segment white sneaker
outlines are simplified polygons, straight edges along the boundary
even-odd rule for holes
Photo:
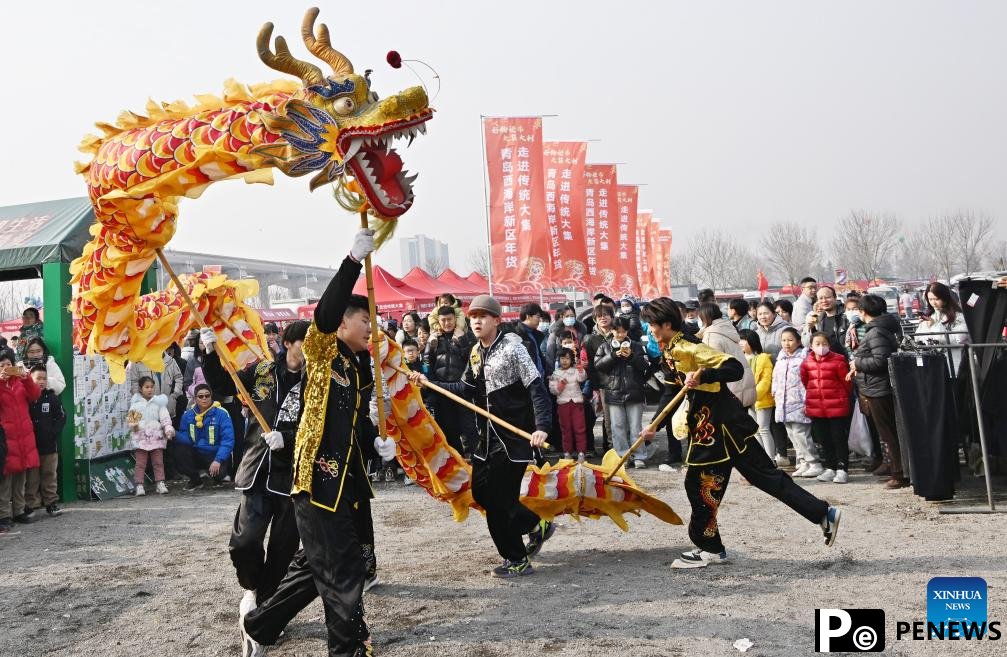
[[[239,622],[243,622],[246,615],[251,611],[257,607],[255,590],[246,590],[239,604]]]
[[[849,479],[848,474],[846,470],[838,470],[832,480],[833,483],[842,484],[848,483]]]
[[[374,576],[366,579],[364,584],[363,591],[366,592],[379,585],[381,581],[377,573],[375,573]]]
[[[814,463],[809,465],[808,467],[802,474],[798,475],[805,478],[813,478],[817,477],[823,473],[824,469],[822,465],[818,463]]]
[[[583,463],[586,461],[586,457],[584,453],[579,451],[577,459],[578,463]]]
[[[164,481],[158,481],[156,487],[156,493],[162,495],[167,494],[169,491]]]
[[[406,474],[403,482],[404,486],[411,486],[415,485],[416,482],[407,474]]]
[[[135,496],[139,497],[140,496],[145,496],[145,490],[143,485],[142,484],[138,484],[135,488]]]
[[[571,453],[569,452],[564,452],[562,459],[567,460],[571,459]]]
[[[804,476],[804,474],[809,468],[811,464],[801,461],[798,465],[792,474],[792,477],[799,477]]]
[[[777,466],[782,468],[790,465],[789,458],[783,455],[776,455],[775,459]]]
[[[260,644],[247,634],[244,627],[244,617],[239,617],[239,628],[242,644],[242,657],[264,657],[267,653],[268,646]]]
[[[831,469],[826,469],[822,472],[815,478],[819,481],[826,482],[832,482],[836,476],[836,472]]]
[[[691,551],[682,553],[681,557],[673,562],[672,569],[688,569],[703,568],[709,565],[721,565],[727,563],[728,559],[726,551],[716,554],[697,549]]]
[[[646,462],[640,459],[636,459],[635,461],[634,459],[634,468],[637,469],[646,469]]]
[[[658,471],[668,473],[674,473],[678,470],[672,465],[665,463],[659,464]]]

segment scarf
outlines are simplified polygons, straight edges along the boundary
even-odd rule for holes
[[[219,402],[213,402],[213,404],[201,413],[196,413],[195,418],[195,423],[197,428],[202,429],[204,425],[203,422],[204,416],[211,410],[215,408],[222,408]]]

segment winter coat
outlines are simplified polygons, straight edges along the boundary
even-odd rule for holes
[[[595,356],[595,366],[601,376],[601,381],[606,403],[615,404],[640,403],[644,402],[644,375],[649,367],[649,361],[640,342],[630,339],[630,356],[626,358],[615,356],[616,350],[612,343],[613,339],[610,335],[610,339],[605,340],[598,349]]]
[[[802,342],[803,346],[810,349],[814,332],[823,332],[828,336],[831,351],[837,352],[846,357],[846,336],[850,323],[843,311],[839,311],[836,315],[830,316],[824,313],[819,313],[819,318],[813,330],[809,330],[805,321],[801,330]]]
[[[780,351],[774,367],[773,374],[772,390],[775,403],[775,418],[777,422],[793,422],[806,424],[811,423],[805,412],[806,391],[801,379],[801,365],[807,354],[805,349],[799,349],[789,356],[785,350]]]
[[[133,395],[127,417],[127,424],[130,428],[132,435],[132,444],[133,448],[147,451],[166,448],[167,439],[174,437],[174,431],[168,409],[170,399],[165,395],[155,395],[149,400],[145,399],[140,393]]]
[[[179,430],[176,437],[179,443],[191,445],[202,452],[215,454],[214,461],[222,463],[230,456],[234,446],[234,431],[230,416],[216,401],[206,412],[201,421],[197,416],[197,408],[191,408],[183,414]]]
[[[781,349],[781,343],[782,329],[793,325],[777,316],[774,321],[768,328],[764,327],[760,324],[756,323],[754,329],[759,337],[764,352],[770,355],[771,359],[775,362],[778,355]]]
[[[472,334],[465,333],[460,336],[455,335],[445,336],[438,334],[436,338],[432,335],[423,354],[423,366],[428,377],[434,381],[451,382],[456,382],[460,380],[468,361],[472,346],[476,340]]]
[[[571,328],[564,325],[561,317],[550,326],[546,349],[546,356],[551,363],[557,361],[557,354],[562,345],[562,341],[565,337],[570,336],[574,338],[576,347],[579,348],[582,344],[587,333],[587,329],[584,323],[578,320]]]
[[[843,418],[852,415],[850,398],[852,383],[846,380],[849,368],[846,358],[842,354],[831,351],[821,358],[813,352],[809,353],[801,365],[800,376],[806,391],[805,414],[810,418]]]
[[[155,395],[165,395],[168,399],[167,405],[170,417],[174,418],[176,414],[177,402],[179,396],[183,394],[183,374],[176,362],[169,354],[163,355],[163,372],[155,372],[142,362],[132,362],[126,372],[131,394],[135,395],[139,393],[139,380],[146,376],[155,380]]]
[[[64,375],[53,357],[50,355],[45,363],[47,375],[47,387],[53,391],[56,395],[62,394],[66,387],[66,383]],[[20,366],[29,371],[35,363],[30,361],[18,363]]]
[[[54,454],[58,451],[59,440],[66,421],[65,411],[59,398],[52,389],[46,389],[41,392],[40,397],[29,406],[29,411],[34,427],[37,449],[40,456]]]
[[[945,314],[935,310],[931,317],[932,323],[929,325],[921,321],[915,330],[914,339],[918,344],[966,344],[970,342],[967,328],[963,313],[957,313],[954,322],[950,322]],[[952,349],[951,352],[954,369],[957,373],[959,368],[964,350],[960,349]]]
[[[553,370],[553,362],[547,361],[544,348],[546,341],[546,335],[537,329],[533,329],[522,322],[513,322],[509,329],[506,325],[501,325],[501,331],[512,331],[520,338],[542,377],[544,386],[547,377],[551,375]]]
[[[727,385],[730,391],[739,399],[744,407],[748,408],[753,406],[756,401],[756,385],[755,378],[747,359],[739,344],[740,336],[729,319],[721,318],[715,320],[708,326],[703,328],[698,335],[704,344],[733,357],[743,365],[744,373],[740,381],[729,382]]]
[[[549,380],[549,389],[552,394],[556,396],[556,404],[560,405],[572,402],[575,403],[583,403],[583,394],[581,390],[581,385],[586,379],[586,371],[582,368],[571,367],[566,369],[555,369]],[[565,387],[560,391],[559,384],[560,381],[565,381]]]
[[[791,319],[796,326],[801,326],[806,324],[808,314],[814,309],[815,299],[809,297],[802,291],[793,303]]]
[[[755,410],[769,409],[775,406],[772,389],[773,372],[774,368],[771,357],[765,353],[748,355],[748,361],[754,375],[756,390],[756,401],[754,405]]]
[[[22,378],[12,378],[0,382],[0,421],[6,438],[8,451],[3,471],[4,475],[16,474],[39,466],[39,458],[33,424],[29,412],[29,405],[40,397],[41,391],[29,375]]]
[[[900,328],[898,319],[893,315],[887,313],[867,323],[865,334],[854,356],[858,392],[869,398],[891,396],[892,390],[887,360],[898,348],[898,335]]]

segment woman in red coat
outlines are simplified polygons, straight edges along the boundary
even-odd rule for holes
[[[837,483],[846,483],[848,479],[847,467],[849,418],[851,414],[851,382],[846,379],[850,368],[844,356],[830,350],[829,335],[819,332],[812,336],[812,352],[801,364],[800,376],[806,390],[805,413],[811,420],[812,435],[822,455],[826,469],[817,479]]]
[[[33,425],[29,412],[29,405],[40,397],[41,391],[25,369],[14,367],[14,353],[5,349],[0,355],[0,424],[6,437],[7,454],[0,483],[0,531],[9,530],[11,517],[17,522],[27,523],[33,521],[34,509],[25,509],[25,482],[27,470],[39,467],[39,459]]]

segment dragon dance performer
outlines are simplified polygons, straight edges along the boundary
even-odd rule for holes
[[[685,461],[688,467],[684,485],[692,508],[688,535],[698,549],[686,552],[673,562],[672,568],[698,568],[725,563],[728,557],[720,536],[717,513],[734,468],[756,487],[786,504],[808,520],[821,526],[827,547],[832,545],[838,533],[841,511],[798,486],[786,473],[776,467],[755,439],[758,426],[725,384],[742,379],[744,366],[734,358],[698,342],[683,333],[683,319],[674,301],[664,296],[652,301],[643,312],[643,319],[649,322],[652,336],[665,346],[663,357],[681,373],[685,374],[684,384],[687,389],[689,445]],[[645,439],[653,439],[654,432],[645,433]]]
[[[472,393],[474,403],[513,425],[531,433],[531,443],[482,417],[477,417],[478,448],[473,455],[472,490],[473,498],[485,511],[489,532],[504,563],[492,571],[493,576],[506,578],[532,574],[531,560],[555,531],[554,523],[542,519],[519,501],[522,481],[528,464],[535,463],[540,447],[546,442],[552,421],[550,400],[543,381],[521,338],[516,333],[499,331],[501,304],[490,295],[479,295],[471,302],[468,312],[471,328],[478,341],[472,347],[469,360],[461,380]],[[427,377],[415,372],[410,378],[420,382]],[[528,546],[523,541],[524,534],[529,534]]]
[[[367,413],[368,395],[373,382],[367,353],[370,325],[367,298],[351,294],[365,257],[374,250],[373,230],[358,231],[351,250],[316,306],[314,317],[303,344],[307,372],[300,389],[299,420],[293,454],[292,501],[302,544],[274,595],[239,620],[245,657],[265,655],[265,646],[273,644],[289,622],[318,595],[322,598],[328,635],[329,656],[359,657],[370,654],[370,636],[364,617],[362,598],[367,569],[360,538],[361,513],[369,513],[369,501],[373,494],[364,463],[376,452],[386,459],[395,456],[395,442],[378,438]]]
[[[239,583],[246,591],[238,611],[242,616],[272,595],[285,575],[300,542],[290,496],[292,476],[292,462],[296,422],[285,424],[284,432],[278,431],[278,414],[288,395],[300,382],[304,361],[302,345],[309,326],[308,322],[300,320],[285,326],[282,336],[284,351],[277,361],[262,360],[238,374],[266,422],[275,430],[265,433],[254,416],[247,420],[245,440],[246,450],[234,477],[235,488],[243,492],[235,518],[228,549]],[[203,364],[204,376],[215,392],[225,396],[237,396],[238,392],[213,347],[217,338],[212,328],[200,330],[200,337],[207,349]],[[269,544],[263,548],[268,529]]]

